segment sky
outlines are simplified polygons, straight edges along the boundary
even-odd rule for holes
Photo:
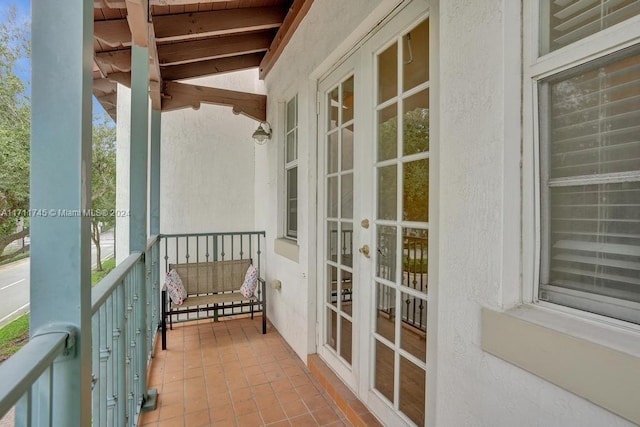
[[[8,15],[8,11],[11,7],[15,7],[17,12],[17,22],[23,22],[30,23],[31,19],[31,0],[0,0],[0,22],[5,22]],[[25,59],[19,62],[15,70],[14,71],[25,83],[27,87],[27,93],[30,94],[31,66],[30,61]],[[94,116],[96,116],[95,112],[100,116],[106,115],[102,107],[94,97]],[[56,1],[54,0],[43,0],[46,1]]]

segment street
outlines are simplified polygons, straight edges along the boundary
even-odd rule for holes
[[[0,266],[0,326],[3,326],[23,313],[29,311],[30,259],[26,259],[2,266]],[[113,256],[114,250],[113,230],[101,234],[101,253],[103,261]],[[95,247],[92,242],[91,247],[91,256],[92,268],[95,268],[95,258],[96,254]]]

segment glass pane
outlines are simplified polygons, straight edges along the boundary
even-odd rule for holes
[[[326,343],[332,348],[337,351],[337,313],[330,309],[326,308],[327,314],[326,318],[327,320]]]
[[[327,259],[332,261],[337,262],[338,254],[339,241],[338,234],[338,223],[334,221],[327,221]]]
[[[352,76],[344,82],[343,81],[342,88],[342,119],[341,123],[345,123],[353,119],[354,115],[354,77]]]
[[[293,237],[297,237],[297,167],[287,170],[287,235]]]
[[[428,222],[428,188],[429,166],[428,159],[423,159],[417,161],[405,163],[403,171],[403,219],[407,221],[411,221]]]
[[[403,229],[403,258],[402,285],[406,286],[426,294],[428,289],[428,230],[409,228]]]
[[[383,109],[378,112],[378,148],[377,153],[378,157],[378,161],[392,159],[397,157],[397,104],[394,104]]]
[[[342,130],[342,146],[341,150],[342,156],[342,171],[350,170],[353,169],[353,146],[354,128],[352,124]]]
[[[342,218],[353,218],[353,173],[349,173],[341,176],[342,183],[341,188],[341,214]]]
[[[403,37],[403,90],[406,91],[416,86],[429,80],[429,24],[427,19]]]
[[[334,132],[328,136],[327,153],[327,163],[328,173],[334,173],[338,171],[338,133]]]
[[[338,125],[339,103],[338,99],[339,95],[338,89],[337,87],[331,91],[328,95],[328,121],[327,125],[329,130],[336,128]]]
[[[295,130],[287,134],[286,139],[286,162],[288,163],[297,159],[297,149],[296,145],[297,141],[296,142],[297,131]]]
[[[286,129],[288,133],[290,131],[297,125],[297,116],[296,112],[297,108],[297,97],[295,97],[287,103]]]
[[[397,216],[397,165],[392,165],[378,168],[378,185],[377,218],[380,219],[395,220]]]
[[[596,33],[640,14],[640,1],[634,0],[601,1],[596,0],[586,1],[556,1],[544,0],[544,5],[541,9],[543,16],[541,16],[543,38],[546,42],[543,46],[542,53],[546,53],[557,49]]]
[[[345,270],[341,270],[341,283],[340,294],[341,310],[350,315],[352,315],[353,282],[352,277],[352,273]]]
[[[337,268],[329,265],[327,268],[327,284],[328,282],[327,291],[327,300],[326,302],[331,304],[335,307],[337,307],[337,296],[339,291],[338,286]]]
[[[396,291],[392,288],[376,282],[376,332],[390,341],[395,343],[395,317]]]
[[[341,241],[341,260],[340,262],[344,265],[351,267],[353,266],[353,224],[344,222],[342,222]]]
[[[382,103],[387,100],[397,95],[398,75],[397,54],[397,43],[391,46],[378,56],[378,104]]]
[[[408,155],[429,151],[429,90],[425,90],[405,99],[403,107],[404,112],[403,117],[403,151],[404,155]]]
[[[549,283],[556,286],[640,303],[640,182],[621,183],[550,188],[550,260]],[[604,313],[619,318],[619,312]]]
[[[378,340],[375,340],[375,376],[374,385],[377,390],[391,402],[393,402],[395,376],[394,367],[394,354],[393,350],[389,348]]]
[[[637,171],[640,167],[640,142],[638,127],[640,116],[640,54],[612,62],[610,58],[590,64],[570,77],[550,83],[549,134],[550,178],[574,176]]]
[[[377,227],[377,238],[376,257],[377,262],[376,269],[376,276],[380,278],[395,282],[396,274],[396,232],[397,228],[393,226],[379,225]]]
[[[340,318],[341,332],[341,341],[340,354],[350,365],[352,361],[352,343],[353,339],[352,334],[352,325],[350,321],[343,317]]]
[[[328,217],[335,218],[338,216],[338,177],[331,177],[326,181],[328,181],[327,188],[327,213]]]
[[[403,357],[400,357],[400,383],[399,406],[400,410],[412,420],[417,426],[423,426],[425,422],[425,406],[426,402],[425,397],[426,374],[424,370]]]
[[[427,301],[401,292],[402,316],[403,327],[401,329],[401,348],[405,350],[422,361],[426,361],[426,334],[427,312]]]

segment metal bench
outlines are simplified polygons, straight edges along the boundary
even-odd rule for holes
[[[262,333],[266,335],[266,296],[265,281],[258,276],[257,296],[246,298],[239,291],[242,284],[247,270],[252,261],[248,259],[239,259],[231,260],[196,263],[170,264],[168,270],[175,269],[181,279],[188,296],[182,305],[176,305],[168,299],[166,290],[162,290],[162,350],[166,349],[166,325],[168,317],[170,327],[172,330],[173,316],[190,313],[206,313],[210,317],[209,313],[213,312],[213,318],[217,321],[220,316],[239,314],[234,312],[227,314],[228,309],[249,306],[252,319],[255,311],[262,311]],[[257,305],[260,309],[254,310]]]

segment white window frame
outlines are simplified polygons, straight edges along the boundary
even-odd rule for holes
[[[538,55],[540,0],[524,0],[522,14],[522,139],[522,274],[521,289],[507,286],[503,295],[504,311],[484,307],[481,312],[481,347],[485,351],[523,369],[636,424],[640,424],[640,410],[637,403],[637,393],[629,393],[640,385],[640,325],[537,300],[540,266],[541,230],[539,134],[538,81],[623,49],[640,43],[640,15],[544,55]],[[611,423],[620,421],[611,414]],[[516,10],[512,10],[510,16],[514,19]],[[511,37],[517,35],[511,28]],[[505,238],[505,244],[512,242]],[[607,419],[604,412],[601,419]]]
[[[298,236],[298,221],[296,221],[296,226],[295,230],[290,227],[289,219],[291,213],[289,204],[292,196],[289,192],[289,182],[288,177],[290,171],[295,170],[297,175],[298,169],[298,139],[299,133],[298,128],[299,112],[298,95],[296,94],[285,103],[284,118],[284,132],[283,145],[284,153],[283,157],[284,161],[284,186],[283,190],[284,194],[283,219],[283,234],[286,239],[297,240]],[[288,136],[293,135],[294,141],[294,159],[287,163]],[[289,130],[288,115],[288,105],[293,102],[295,111],[294,116],[295,123]],[[295,196],[296,210],[296,216],[298,211],[298,191]],[[299,183],[297,179],[296,190]]]

